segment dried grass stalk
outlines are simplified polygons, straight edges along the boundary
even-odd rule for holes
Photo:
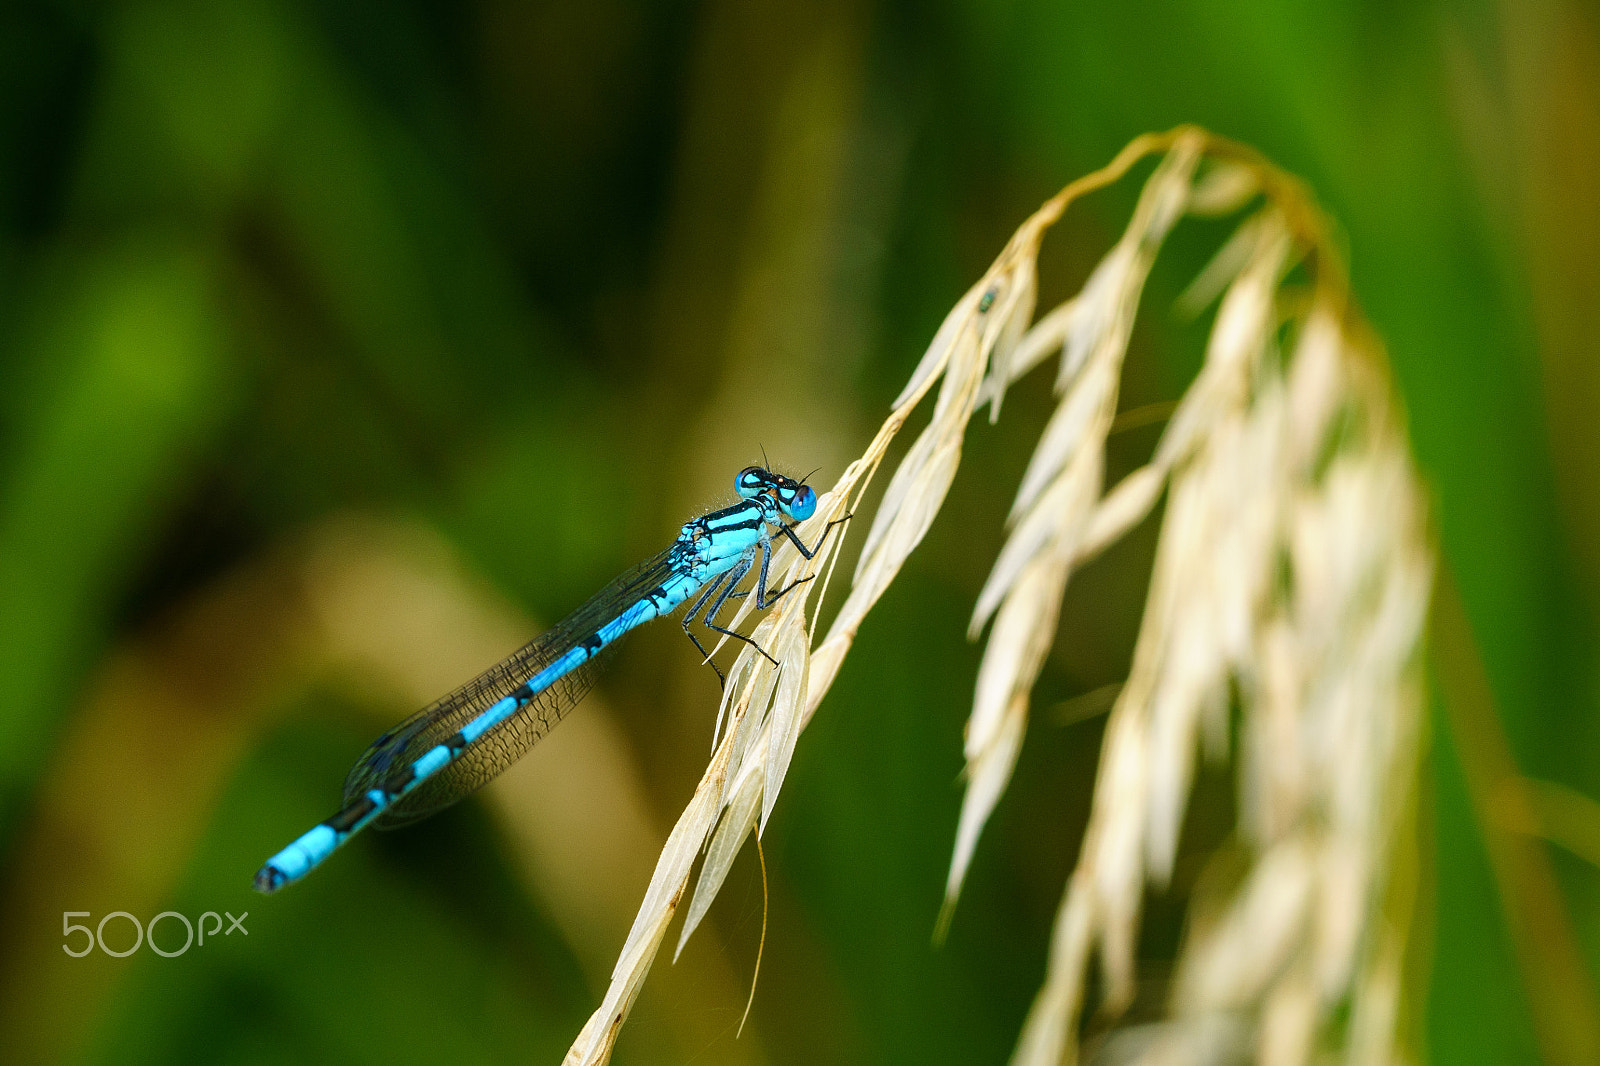
[[[1198,753],[1228,754],[1231,710],[1238,705],[1240,821],[1236,843],[1197,892],[1165,1022],[1116,1033],[1102,1045],[1109,1061],[1303,1063],[1332,1048],[1354,1062],[1393,1061],[1411,888],[1404,855],[1422,704],[1416,664],[1432,576],[1425,513],[1380,353],[1348,305],[1344,274],[1314,204],[1297,184],[1247,150],[1188,127],[1135,140],[1107,167],[1063,189],[1020,227],[992,266],[950,312],[871,445],[824,496],[801,534],[810,541],[854,507],[909,413],[939,384],[931,419],[894,472],[868,531],[848,596],[819,645],[806,613],[813,588],[825,589],[842,537],[832,537],[812,561],[783,549],[774,562],[785,583],[820,574],[762,618],[753,633],[779,664],[742,648],[719,713],[717,743],[703,779],[668,840],[603,1002],[567,1055],[567,1063],[604,1063],[701,856],[705,855],[678,949],[702,919],[746,838],[768,820],[799,736],[836,675],[860,625],[937,515],[959,464],[965,427],[982,403],[997,417],[1008,384],[1059,352],[1058,403],[1020,485],[1007,541],[974,608],[973,636],[993,620],[966,732],[967,785],[947,887],[947,912],[957,897],[983,826],[1007,785],[1026,729],[1030,692],[1054,638],[1062,595],[1073,571],[1168,500],[1134,664],[1109,716],[1089,826],[1054,927],[1048,969],[1013,1061],[1044,1064],[1075,1060],[1089,955],[1098,946],[1109,1015],[1133,998],[1138,924],[1145,885],[1169,879]],[[1256,205],[1182,299],[1192,312],[1221,296],[1202,371],[1175,410],[1150,463],[1105,491],[1105,441],[1115,419],[1121,370],[1146,277],[1167,233],[1187,214],[1231,213]],[[1162,153],[1126,230],[1077,295],[1034,321],[1039,242],[1075,196],[1118,180],[1142,157]],[[1313,282],[1309,298],[1288,293],[1284,278],[1301,263]]]

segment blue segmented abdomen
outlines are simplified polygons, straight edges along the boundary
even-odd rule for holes
[[[457,731],[396,768],[379,787],[365,789],[332,818],[308,831],[272,858],[258,872],[255,883],[259,890],[270,892],[302,878],[349,837],[377,819],[454,762],[473,750],[474,746],[565,677],[580,668],[630,630],[659,615],[670,613],[703,584],[703,580],[684,573],[669,572],[642,596],[581,640],[577,640],[525,681],[461,725]],[[369,750],[368,759],[378,759],[384,753]]]

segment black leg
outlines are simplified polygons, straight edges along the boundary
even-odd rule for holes
[[[847,515],[842,518],[829,523],[825,529],[815,548],[808,550],[793,531],[793,525],[780,525],[780,532],[787,537],[804,557],[809,560],[819,551],[833,528],[848,521],[852,515]],[[765,574],[766,568],[764,559],[762,576],[763,580],[758,588],[758,607],[765,609],[799,585],[812,580],[812,576],[798,579],[773,595],[763,598],[765,591]]]
[[[770,654],[752,639],[734,630],[715,624],[715,618],[726,601],[731,596],[734,586],[750,571],[754,561],[746,556],[729,573],[730,581],[708,610],[702,623],[708,629],[747,643],[776,666],[780,665]],[[762,574],[758,581],[764,582],[766,560],[764,556]],[[758,606],[761,602],[761,585],[758,583]],[[769,543],[763,540],[763,547],[770,554]]]
[[[700,652],[704,663],[711,666],[719,680],[719,687],[725,688],[725,677],[691,630],[690,625],[698,613],[729,575],[724,573],[708,584],[704,590],[694,602],[682,620],[682,629]]]
[[[853,513],[829,522],[814,548],[808,549],[793,531],[794,525],[780,525],[780,532],[790,540],[803,557],[809,560],[819,551],[834,527],[846,523],[853,517]]]
[[[762,551],[762,563],[755,590],[757,597],[757,607],[761,610],[766,610],[799,584],[812,580],[811,576],[798,579],[775,594],[769,596],[766,590],[771,554],[770,539],[763,539],[760,544]]]
[[[814,575],[797,579],[788,586],[769,596],[763,604],[758,596],[758,607],[763,610],[773,605],[781,598],[799,585],[813,580]]]

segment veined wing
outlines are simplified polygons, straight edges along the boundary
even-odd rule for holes
[[[582,643],[673,575],[669,548],[618,577],[554,627],[489,669],[380,736],[350,770],[343,788],[346,804],[372,788],[385,788],[391,778]],[[473,793],[516,761],[546,735],[587,692],[594,680],[598,652],[536,692],[506,720],[486,731],[452,760],[377,817],[378,828],[394,828],[418,820]]]

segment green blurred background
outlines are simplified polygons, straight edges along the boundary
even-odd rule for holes
[[[377,731],[558,616],[729,493],[733,473],[762,455],[827,485],[865,444],[946,310],[1038,202],[1143,131],[1193,121],[1252,144],[1309,181],[1343,229],[1357,295],[1390,348],[1440,535],[1512,754],[1524,774],[1589,796],[1600,787],[1600,15],[1558,0],[1410,3],[717,2],[435,3],[410,0],[22,2],[0,8],[0,1058],[20,1062],[554,1062],[595,1007],[660,843],[705,765],[717,688],[671,625],[635,635],[590,700],[508,785],[403,834],[368,834],[303,885],[270,900],[248,889],[257,864],[333,807],[345,768]],[[679,963],[659,962],[620,1041],[617,1062],[931,1063],[1004,1061],[1042,974],[1049,926],[1085,820],[1101,720],[1066,723],[1052,708],[1125,674],[1155,534],[1149,524],[1074,581],[1015,782],[985,836],[947,944],[930,945],[960,798],[961,733],[979,652],[962,634],[1050,396],[1045,372],[1020,387],[999,427],[976,426],[946,512],[869,622],[799,751],[766,839],[771,923],[750,1027],[735,1041],[761,924],[760,870],[747,852]],[[1413,1045],[1435,1063],[1535,1061],[1541,1050],[1506,908],[1444,706],[1436,699],[1424,772]],[[1125,407],[1176,398],[1196,365],[1204,332],[1166,310],[1226,229],[1182,229],[1153,278],[1127,372]],[[217,937],[177,958],[62,955],[61,913],[249,911],[248,936]],[[1149,898],[1139,1018],[1158,1008],[1194,874],[1230,819],[1229,779],[1202,778],[1174,888]],[[1045,297],[1068,295],[1123,225],[1135,184],[1076,207],[1046,249]],[[1582,970],[1600,961],[1600,874],[1566,848],[1542,847]],[[1159,426],[1116,438],[1113,476],[1148,452]]]

